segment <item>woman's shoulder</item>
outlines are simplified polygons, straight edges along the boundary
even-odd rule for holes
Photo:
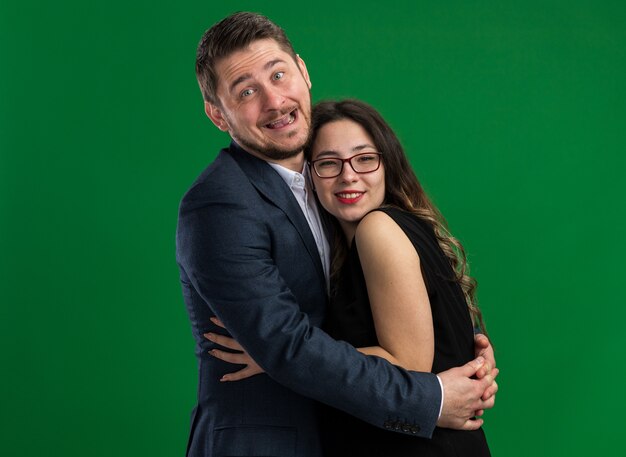
[[[371,211],[359,223],[356,230],[353,246],[358,254],[361,263],[372,265],[378,270],[388,270],[396,268],[401,259],[412,258],[418,254],[408,233],[385,211]]]
[[[433,229],[430,223],[413,213],[403,209],[393,206],[382,206],[367,214],[364,219],[377,214],[379,216],[375,216],[377,220],[384,220],[385,216],[380,215],[386,215],[386,218],[391,220],[409,234],[414,234],[430,237],[433,233]]]
[[[355,243],[358,247],[359,253],[364,249],[369,249],[375,251],[380,255],[386,253],[396,252],[409,249],[412,243],[411,230],[407,230],[404,224],[393,214],[395,210],[390,213],[386,210],[375,210],[365,215],[358,225],[355,234]]]
[[[408,238],[416,249],[420,252],[425,248],[431,249],[436,249],[439,245],[434,229],[429,222],[414,213],[392,206],[384,206],[374,210],[366,215],[361,222],[365,222],[364,228],[370,233],[377,234],[377,238],[385,240],[389,242],[395,237],[399,236]],[[360,224],[356,231],[359,232]]]
[[[393,216],[386,211],[379,208],[370,212],[364,216],[358,224],[355,236],[361,239],[365,237],[374,236],[378,238],[383,237],[401,228],[400,225]]]

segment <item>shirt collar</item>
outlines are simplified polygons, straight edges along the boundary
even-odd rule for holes
[[[268,163],[281,177],[289,187],[297,187],[304,188],[306,181],[307,169],[306,162],[303,166],[302,172],[296,172],[291,170],[276,163],[268,162]]]

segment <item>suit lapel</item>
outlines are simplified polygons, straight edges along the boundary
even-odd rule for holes
[[[308,223],[296,199],[291,190],[280,176],[268,163],[249,154],[233,142],[230,147],[229,152],[253,185],[264,197],[282,210],[297,230],[313,261],[321,280],[325,285],[325,280],[321,261],[315,240]]]

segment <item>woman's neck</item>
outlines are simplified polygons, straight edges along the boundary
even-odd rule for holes
[[[348,247],[351,247],[356,231],[359,222],[349,221],[338,221],[345,236]]]

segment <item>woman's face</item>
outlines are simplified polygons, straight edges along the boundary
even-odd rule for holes
[[[353,166],[348,162],[343,162],[341,173],[334,178],[322,178],[312,169],[312,177],[319,200],[325,209],[338,219],[349,240],[353,238],[358,222],[370,211],[382,205],[385,194],[385,172],[381,157],[374,153],[378,152],[371,137],[361,125],[351,120],[343,119],[325,124],[319,130],[312,148],[311,162],[321,159],[350,159]],[[320,170],[336,167],[338,163],[322,161],[315,164]],[[380,158],[380,165],[377,170],[366,173],[357,173],[352,166],[361,171],[372,169]]]

